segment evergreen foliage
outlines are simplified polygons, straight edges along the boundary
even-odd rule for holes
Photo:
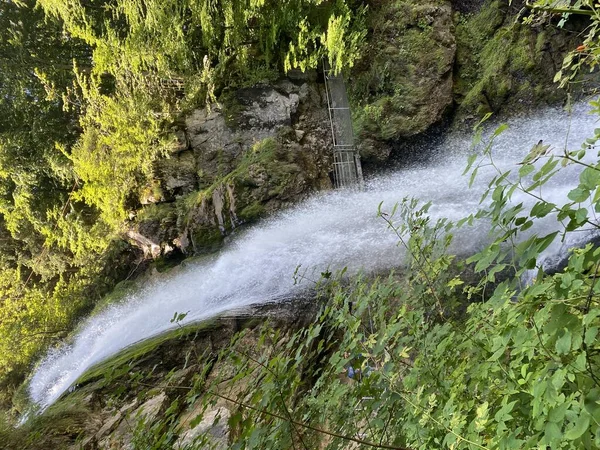
[[[283,2],[267,0],[188,0],[166,1],[11,0],[0,2],[0,220],[2,291],[0,298],[0,380],[8,380],[12,369],[23,375],[23,368],[37,354],[72,328],[75,318],[90,307],[102,292],[119,280],[113,258],[124,259],[120,237],[139,204],[140,193],[151,183],[155,159],[167,155],[174,141],[170,128],[176,117],[188,109],[213,104],[224,88],[262,79],[292,68],[314,68],[327,55],[338,70],[353,63],[364,35],[361,2],[310,0]]]

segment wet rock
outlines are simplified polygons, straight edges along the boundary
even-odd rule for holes
[[[106,420],[102,426],[102,427],[95,436],[99,441],[110,432],[119,423],[122,418],[122,413],[118,412]]]
[[[210,448],[217,450],[229,448],[228,441],[229,433],[228,420],[230,416],[229,410],[224,407],[219,407],[212,409],[204,410],[203,402],[198,402],[198,406],[188,412],[183,414],[180,419],[180,436],[174,446],[174,449],[182,449],[187,448],[196,441],[210,446]],[[191,427],[191,425],[198,415],[203,417],[195,426]]]
[[[291,115],[295,113],[297,109],[299,101],[298,95],[293,93],[286,95],[279,92],[271,87],[252,87],[238,90],[233,98],[239,109],[232,119],[232,126],[247,130],[272,130],[284,126],[289,126],[291,123]]]
[[[452,8],[449,1],[427,0],[419,3],[401,2],[383,2],[369,14],[369,25],[372,31],[364,56],[353,69],[349,84],[351,95],[361,103],[357,111],[358,138],[384,141],[400,139],[421,133],[440,120],[453,104],[452,81],[453,66],[456,49],[452,16]]]
[[[162,203],[147,205],[139,211],[136,224],[134,231],[145,237],[160,247],[163,255],[167,246],[177,247],[181,246],[176,241],[179,237],[177,229],[177,209],[175,203]]]
[[[158,161],[156,171],[161,181],[162,189],[168,198],[173,198],[180,195],[184,195],[193,191],[197,186],[196,161],[194,154],[190,151],[185,151],[169,158],[165,158]]]
[[[363,165],[370,166],[368,165],[373,165],[377,166],[385,162],[389,158],[391,151],[391,146],[384,142],[369,138],[363,138],[357,146]]]

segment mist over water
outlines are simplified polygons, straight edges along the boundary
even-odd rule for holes
[[[294,284],[293,276],[297,266],[314,273],[348,267],[351,274],[360,270],[377,271],[401,266],[403,256],[394,235],[377,215],[378,204],[383,201],[385,211],[407,196],[431,202],[430,216],[458,220],[478,209],[480,196],[495,172],[481,169],[472,189],[468,189],[468,178],[463,176],[472,136],[451,135],[430,151],[437,156],[425,165],[414,165],[368,181],[365,191],[339,191],[318,195],[261,223],[230,242],[217,256],[189,266],[166,280],[153,282],[120,304],[109,308],[83,323],[72,343],[50,352],[34,372],[29,389],[32,399],[43,409],[51,404],[90,367],[134,343],[175,327],[170,321],[175,312],[189,312],[182,324],[209,318],[231,309],[293,297],[309,286]],[[568,147],[576,150],[587,137],[592,136],[598,117],[588,114],[588,105],[577,105],[570,119],[561,109],[544,110],[533,116],[509,121],[509,128],[496,139],[493,152],[495,163],[502,168],[518,171],[518,163],[541,138],[560,154],[567,144],[566,136],[569,129]],[[467,254],[475,251],[488,240],[489,224],[480,223],[456,232],[453,251]],[[568,191],[577,185],[579,168],[570,166],[543,189],[544,198],[558,203],[566,200]],[[549,216],[537,224],[534,232],[545,234],[559,229],[555,218]],[[545,251],[549,258],[566,250],[559,243]],[[534,203],[528,195],[515,195],[514,202]],[[563,246],[574,245],[571,240]]]

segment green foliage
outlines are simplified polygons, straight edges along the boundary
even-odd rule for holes
[[[98,84],[87,80],[80,80],[82,95],[86,102],[86,113],[81,120],[84,132],[77,144],[73,147],[71,157],[75,171],[83,184],[81,189],[76,192],[75,199],[82,200],[100,211],[100,220],[115,229],[119,228],[128,216],[128,200],[138,196],[140,187],[146,183],[152,174],[153,163],[157,157],[166,153],[171,142],[162,134],[162,120],[153,115],[153,111],[161,110],[155,99],[148,94],[148,88],[142,85],[135,86],[131,91],[124,86],[113,96],[102,95]]]
[[[68,278],[62,277],[51,283],[35,283],[27,276],[29,272],[23,274],[18,270],[3,269],[0,280],[0,377],[4,377],[12,371],[25,369],[32,358],[37,356],[49,345],[66,336],[74,324],[73,320],[84,310],[89,307],[90,301],[106,291],[106,286],[96,280],[102,274],[104,261],[100,260],[93,264],[88,264],[87,268]]]
[[[220,357],[235,367],[208,385],[202,383],[189,395],[206,403],[225,400],[233,412],[229,420],[232,448],[346,448],[352,441],[361,448],[429,449],[434,448],[496,449],[533,448],[595,448],[600,446],[600,346],[597,337],[600,326],[599,249],[590,244],[571,251],[565,270],[547,275],[536,258],[559,236],[598,226],[586,211],[600,209],[600,163],[580,162],[588,147],[587,142],[579,151],[551,156],[549,147],[537,144],[523,161],[518,179],[500,169],[482,198],[491,200],[475,215],[465,218],[458,226],[482,219],[491,223],[492,242],[468,261],[480,276],[479,283],[463,287],[464,281],[452,271],[453,257],[447,254],[454,225],[443,219],[435,222],[428,217],[428,206],[409,199],[387,212],[380,205],[380,215],[394,233],[407,257],[407,271],[381,279],[324,277],[326,282],[318,291],[328,300],[314,323],[293,334],[268,326],[263,327],[257,346],[249,348],[243,332]],[[578,182],[563,205],[545,201],[543,188],[560,169],[560,162],[582,166]],[[475,176],[483,164],[494,168],[493,141],[506,127],[502,126],[493,134],[482,155],[470,158],[467,171]],[[547,235],[525,234],[534,222],[554,212],[563,231]],[[537,199],[530,209],[511,201],[517,191]],[[472,301],[462,316],[452,304],[465,295]],[[533,268],[538,274],[527,283],[525,276]],[[351,366],[356,376],[347,377]]]
[[[63,204],[74,181],[71,164],[59,148],[73,144],[76,137],[76,113],[63,111],[63,104],[57,92],[69,85],[73,78],[71,61],[85,58],[85,49],[79,41],[61,39],[60,26],[53,22],[45,22],[43,15],[31,2],[4,2],[0,11],[0,71],[3,80],[0,89],[0,228],[5,244],[0,252],[2,264],[14,269],[18,265],[27,266],[46,276],[65,270],[67,255],[56,254],[53,262],[44,265],[34,263],[35,257],[44,247],[47,228],[47,212]]]
[[[206,60],[217,64],[217,70],[223,73],[260,65],[307,69],[316,67],[322,57],[328,55],[331,62],[339,68],[352,64],[358,55],[358,49],[365,35],[360,20],[361,13],[351,13],[357,6],[351,1],[325,2],[318,0],[284,3],[276,1],[200,0],[182,0],[175,2],[145,2],[129,1],[105,2],[101,8],[76,0],[68,1],[43,0],[39,3],[49,15],[60,18],[72,35],[88,43],[94,50],[95,74],[107,72],[117,75],[125,70],[140,74],[149,70],[167,78],[172,74],[189,74],[202,67]]]
[[[569,19],[576,17],[590,17],[591,21],[583,34],[584,38],[577,47],[571,48],[569,53],[564,58],[561,70],[557,72],[554,81],[559,82],[561,87],[578,83],[584,69],[594,73],[600,61],[600,46],[598,42],[598,37],[600,23],[596,4],[591,0],[578,0],[573,2],[559,3],[549,0],[536,0],[528,7],[534,12],[523,21],[528,24],[534,23],[542,15],[561,17],[557,24],[559,28],[564,27]]]

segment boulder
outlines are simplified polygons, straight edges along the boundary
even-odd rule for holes
[[[421,133],[440,120],[453,104],[452,83],[453,66],[456,49],[452,16],[453,12],[450,1],[426,0],[422,2],[381,2],[368,16],[371,31],[363,58],[353,68],[348,85],[351,95],[358,103],[356,110],[358,136],[360,140],[384,141],[401,139]],[[378,160],[385,157],[385,151],[368,152],[372,145],[362,145],[361,156],[368,162],[372,157]]]
[[[330,188],[331,139],[324,85],[299,79],[282,79],[270,86],[261,85],[237,90],[224,96],[221,104],[193,111],[185,120],[185,138],[181,140],[189,143],[189,148],[161,160],[156,165],[156,173],[160,183],[161,201],[155,204],[159,194],[146,196],[147,206],[138,215],[136,232],[155,242],[162,250],[176,248],[185,253],[200,253],[213,251],[219,247],[224,237],[240,224],[247,223],[306,197],[310,192]]]
[[[175,450],[188,448],[192,443],[210,445],[210,449],[219,450],[229,448],[228,442],[229,434],[228,420],[230,416],[229,410],[222,406],[205,410],[202,402],[198,402],[198,406],[183,414],[180,418],[180,434],[178,439],[174,446]],[[198,416],[202,419],[195,425],[194,422]]]

